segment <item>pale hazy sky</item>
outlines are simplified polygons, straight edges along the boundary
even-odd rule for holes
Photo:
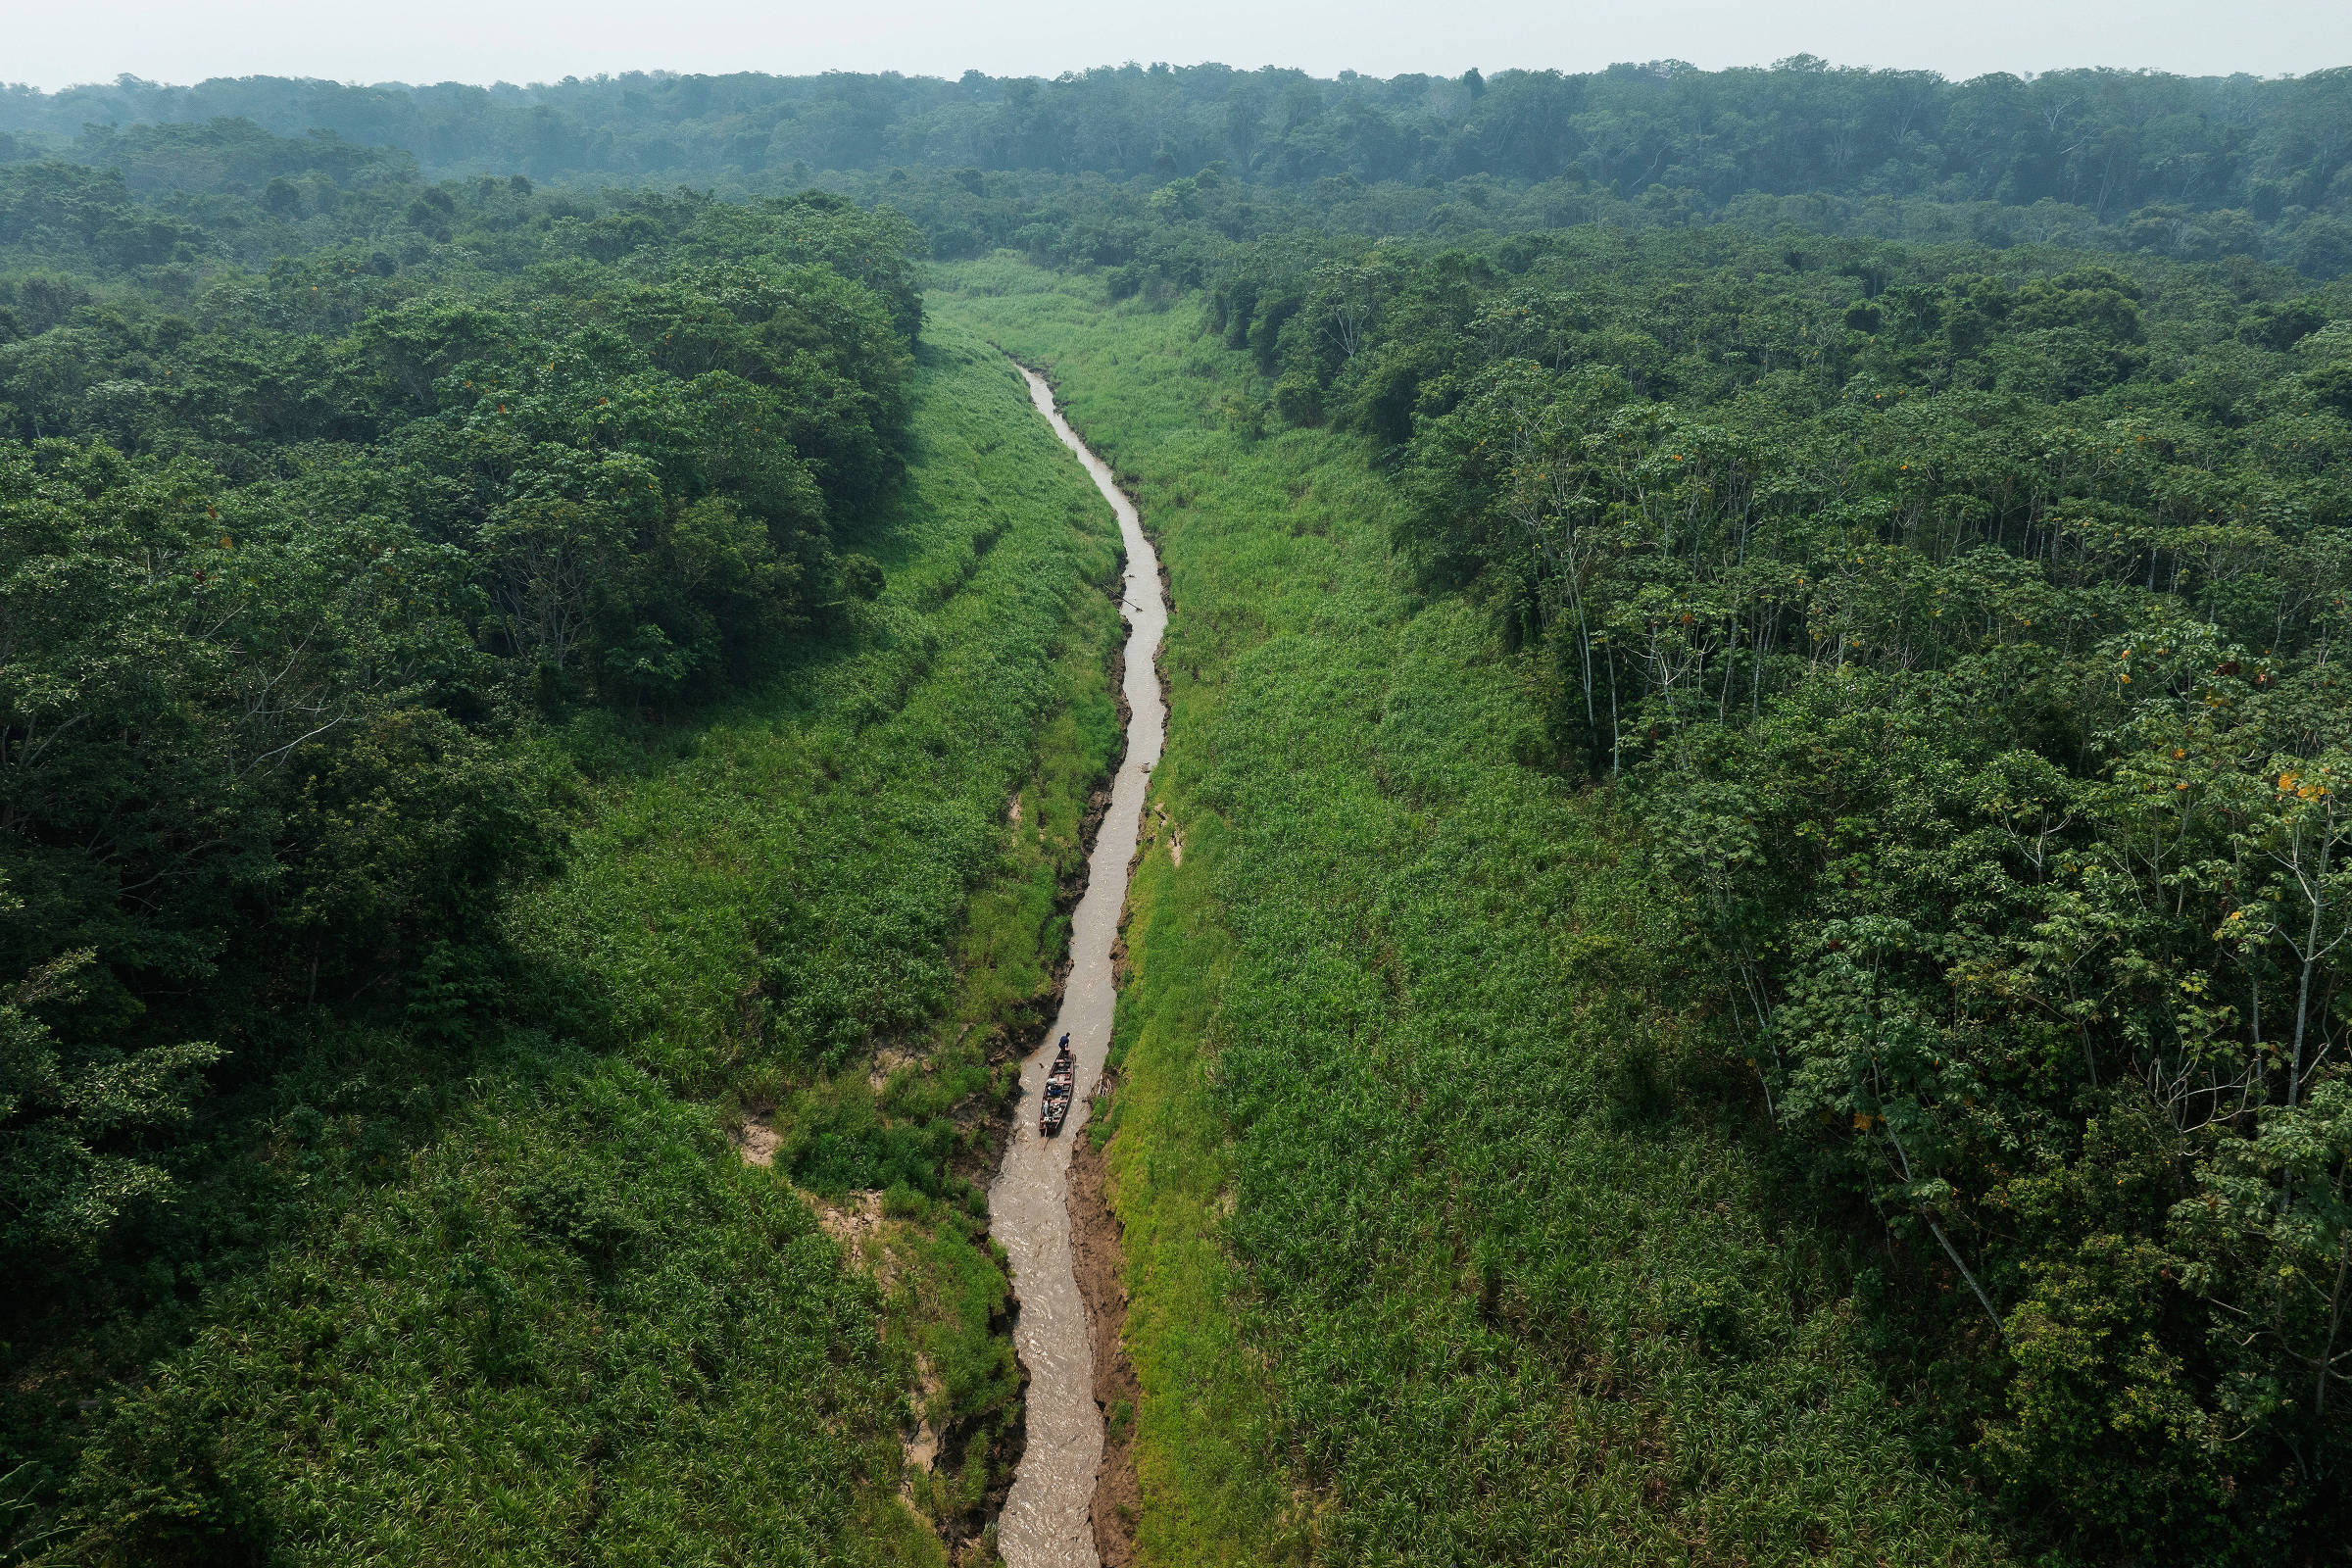
[[[297,74],[356,81],[533,81],[636,69],[796,74],[834,69],[956,75],[964,70],[1042,74],[1121,61],[1299,66],[1324,75],[1346,68],[1375,74],[1518,67],[1587,70],[1616,61],[1679,58],[1706,67],[1762,63],[1803,51],[1842,64],[1936,69],[1952,76],[2083,65],[2276,74],[2352,64],[2352,0],[1667,0],[1610,5],[1579,0],[1211,0],[1146,5],[1024,0],[976,5],[925,0],[0,0],[0,80],[51,87],[129,74],[172,82],[248,74]]]

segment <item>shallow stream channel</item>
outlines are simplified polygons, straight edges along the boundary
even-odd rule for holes
[[[1013,1135],[989,1195],[991,1233],[1007,1251],[1018,1308],[1014,1347],[1028,1374],[1025,1450],[999,1522],[999,1548],[1009,1568],[1100,1568],[1089,1513],[1104,1438],[1102,1414],[1095,1402],[1089,1322],[1073,1268],[1067,1185],[1072,1145],[1082,1134],[1110,1042],[1115,1003],[1112,955],[1139,835],[1150,771],[1160,756],[1166,717],[1154,659],[1167,619],[1156,557],[1131,501],[1117,488],[1111,468],[1086,447],[1059,413],[1045,378],[1022,368],[1035,407],[1081,461],[1116,514],[1126,553],[1122,611],[1128,622],[1123,684],[1130,714],[1124,755],[1089,863],[1087,886],[1072,917],[1068,973],[1057,1019],[1024,1065]],[[1050,1064],[1065,1032],[1076,1061],[1073,1106],[1059,1137],[1041,1138],[1037,1116]]]

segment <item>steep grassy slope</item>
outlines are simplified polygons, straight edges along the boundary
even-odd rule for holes
[[[273,1135],[249,1157],[310,1218],[262,1264],[212,1289],[196,1338],[96,1410],[44,1548],[58,1562],[699,1563],[942,1560],[1001,1475],[1019,1381],[999,1322],[1006,1298],[974,1186],[1001,1091],[988,1053],[1050,1006],[1063,879],[1077,867],[1081,813],[1119,738],[1105,668],[1115,645],[1113,524],[997,354],[950,327],[926,349],[911,478],[887,523],[854,545],[880,560],[888,585],[839,650],[686,729],[581,720],[559,739],[582,774],[567,865],[511,910],[515,1027],[492,1055],[452,1065],[422,1031],[334,1043],[279,1089]],[[943,1440],[935,1473],[902,1477],[901,1436],[922,1422]],[[810,1211],[809,1193],[858,1219],[847,1248]],[[773,1162],[746,1162],[729,1129]]]
[[[1253,435],[1247,363],[1200,336],[1193,311],[1114,307],[1017,264],[963,268],[933,307],[1051,370],[1078,427],[1136,486],[1171,577],[1170,743],[1154,786],[1184,852],[1148,854],[1135,886],[1109,1157],[1128,1250],[1129,1336],[1140,1378],[1141,1553],[1148,1562],[1983,1562],[1995,1556],[1872,1364],[1849,1286],[1800,1220],[1775,1210],[1744,1091],[1680,1026],[1648,872],[1608,804],[1523,760],[1544,754],[1516,670],[1474,605],[1418,597],[1389,551],[1388,498],[1359,442],[1313,430]]]

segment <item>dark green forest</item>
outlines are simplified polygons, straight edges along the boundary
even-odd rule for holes
[[[24,976],[14,1030],[8,1246],[90,1250],[162,1170],[101,1148],[113,1133],[186,1119],[185,1097],[229,1037],[265,1027],[270,1000],[350,996],[455,1016],[491,977],[465,940],[503,886],[551,853],[548,774],[517,727],[520,714],[585,702],[654,712],[739,682],[846,597],[874,592],[872,562],[834,551],[831,531],[891,482],[915,320],[902,225],[821,199],[764,210],[700,205],[631,218],[656,264],[616,275],[581,253],[521,269],[406,271],[362,250],[324,249],[207,285],[180,309],[42,273],[13,281],[1,378],[8,425],[9,973]],[[517,228],[547,218],[511,184],[472,197]]]
[[[1258,358],[1267,388],[1236,420],[1334,424],[1368,435],[1404,507],[1396,542],[1429,585],[1485,599],[1547,719],[1525,760],[1619,790],[1682,921],[1676,982],[1744,1090],[1791,1185],[1888,1254],[1853,1260],[1912,1379],[1973,1444],[1972,1462],[2026,1539],[2109,1560],[2315,1560],[2342,1530],[2352,1388],[2352,1108],[2345,1068],[2352,715],[2336,658],[2352,585],[2352,298],[2277,274],[2156,266],[2128,274],[2067,253],[1903,250],[1717,231],[1701,236],[1566,234],[1431,254],[1377,247],[1302,270],[1280,249],[1236,261],[1212,297],[1205,325]]]
[[[927,1505],[951,1521],[978,1510],[1018,1381],[997,1335],[1004,1285],[971,1211],[997,1083],[980,1043],[1036,1003],[1084,790],[1107,745],[1098,537],[1008,370],[982,348],[921,333],[913,228],[822,192],[764,202],[535,193],[525,177],[422,185],[400,157],[210,128],[227,171],[186,205],[141,201],[115,171],[52,163],[9,170],[10,245],[0,303],[0,1252],[15,1284],[0,1310],[0,1532],[15,1560],[256,1562],[384,1548],[545,1560],[557,1542],[699,1561],[895,1540],[896,1425],[917,1408],[951,1439]],[[772,1126],[790,1172],[819,1191],[891,1184],[901,1295],[845,1262],[805,1205],[721,1134]],[[984,1033],[883,1094],[866,1088],[866,1042],[950,1018]],[[531,1453],[528,1509],[482,1508],[507,1445]],[[1037,835],[1008,858],[998,843],[1005,791],[1030,789]],[[778,1382],[824,1396],[771,1408]]]
[[[1109,750],[1102,525],[974,333],[1027,331],[1144,491],[1180,591],[1170,803],[1234,814],[1293,708],[1388,738],[1399,712],[1341,713],[1308,668],[1255,677],[1247,738],[1200,718],[1297,580],[1250,553],[1329,543],[1334,491],[1379,527],[1342,603],[1373,627],[1441,615],[1487,686],[1368,762],[1364,787],[1412,820],[1465,821],[1466,906],[1399,879],[1363,895],[1407,946],[1490,937],[1529,1012],[1506,1025],[1432,1007],[1392,1056],[1375,992],[1201,959],[1222,1055],[1169,1102],[1225,1164],[1193,1219],[1234,1283],[1181,1298],[1245,1342],[1215,1376],[1262,1378],[1263,1418],[1201,1437],[1164,1319],[1143,1319],[1146,1560],[1494,1561],[1569,1550],[1580,1470],[1545,1459],[1551,1398],[1701,1420],[1713,1380],[1777,1379],[1831,1335],[1892,1439],[1822,1475],[1930,1478],[1900,1529],[1964,1512],[1967,1561],[2261,1563],[2339,1560],[2352,1464],[2352,712],[2337,665],[2352,562],[2352,69],[2268,81],[2090,71],[1961,81],[1800,61],[1381,79],[1134,65],[1051,79],[635,75],[521,88],[246,80],[0,92],[0,1539],[17,1561],[131,1562],[594,1557],[982,1560],[1019,1415],[980,1200],[1008,1042],[1041,1024],[1082,799]],[[1613,1140],[1725,1152],[1719,1211],[1781,1239],[1638,1304],[1566,1256]],[[1322,883],[1220,851],[1204,817],[1184,941],[1269,942]],[[759,1123],[806,1192],[889,1195],[894,1287],[838,1261],[795,1193],[746,1171],[720,1135]],[[1721,1476],[1634,1420],[1595,1466],[1648,1518],[1701,1517]],[[1226,1446],[1302,1511],[1262,1535],[1152,1534]],[[922,1408],[956,1457],[907,1512],[893,1441]],[[1756,1540],[1642,1537],[1642,1561],[1827,1549],[1761,1525]],[[1374,1113],[1342,1106],[1358,1029],[1413,1093]],[[1510,1069],[1472,1101],[1437,1063],[1490,1027]],[[1159,473],[1180,435],[1221,466],[1199,493]],[[439,1498],[429,1539],[371,1524],[398,1496]],[[1084,331],[1021,318],[1024,288],[1087,313]],[[1159,1266],[1149,1193],[1129,1192],[1134,1255]],[[429,1324],[458,1373],[388,1357]],[[1219,506],[1248,551],[1183,542]],[[970,298],[948,326],[925,301],[943,269]],[[1149,1099],[1106,1136],[1156,1152]],[[1001,827],[1006,793],[1034,802],[1035,844]],[[1447,792],[1535,804],[1491,825]],[[523,1474],[541,1502],[466,1508]]]

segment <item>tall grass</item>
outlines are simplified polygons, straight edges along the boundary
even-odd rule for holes
[[[255,1270],[211,1289],[195,1338],[96,1413],[47,1556],[122,1563],[615,1563],[934,1562],[971,1531],[1018,1412],[1018,1374],[1002,1329],[1007,1292],[973,1183],[1004,1087],[990,1051],[1041,1022],[1063,939],[1060,881],[1079,864],[1079,818],[1119,739],[1104,668],[1115,644],[1115,529],[999,355],[950,327],[925,349],[912,473],[890,517],[854,545],[881,561],[888,585],[833,652],[677,730],[583,718],[555,740],[580,766],[579,808],[565,869],[511,910],[518,1025],[438,1089],[408,1036],[354,1039],[297,1087],[253,1159],[310,1217]],[[885,1210],[855,1250],[825,1233],[809,1205],[887,1186]],[[900,1439],[922,1419],[947,1437],[938,1473],[902,1482]],[[727,1134],[752,1119],[770,1124],[774,1165],[747,1165]],[[423,1097],[408,1122],[385,1121],[386,1080]]]
[[[1780,1211],[1744,1093],[1684,1030],[1652,876],[1608,801],[1518,760],[1543,755],[1518,667],[1493,642],[1479,606],[1419,594],[1389,552],[1389,497],[1360,441],[1311,429],[1259,437],[1248,363],[1200,336],[1195,312],[1107,305],[1086,288],[1000,260],[956,270],[935,308],[1050,369],[1077,426],[1138,489],[1172,580],[1170,742],[1153,789],[1184,840],[1181,867],[1156,849],[1138,874],[1116,1054],[1123,1075],[1108,1147],[1127,1251],[1147,1562],[1982,1562],[1996,1555],[1870,1356],[1855,1286],[1800,1216]]]

